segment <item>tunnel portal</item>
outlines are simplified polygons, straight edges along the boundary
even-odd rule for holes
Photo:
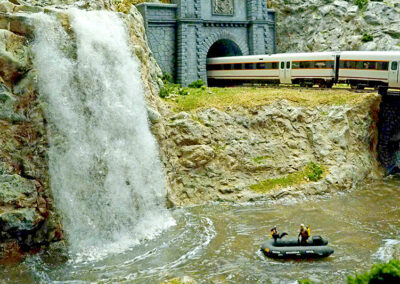
[[[222,39],[217,41],[210,47],[210,48],[207,54],[207,58],[217,57],[236,56],[242,56],[243,54],[240,48],[236,43],[231,40],[227,39]]]

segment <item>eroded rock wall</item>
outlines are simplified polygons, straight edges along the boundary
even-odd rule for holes
[[[289,52],[361,50],[400,50],[400,4],[398,0],[378,1],[368,1],[367,5],[361,8],[355,4],[356,1],[350,0],[346,1],[340,0],[271,0],[272,6],[276,11],[277,15],[277,34],[278,42],[277,44],[279,52]]]
[[[211,201],[244,202],[248,201],[277,199],[286,196],[300,198],[310,195],[316,195],[352,189],[369,177],[377,176],[380,172],[375,153],[376,143],[376,120],[380,99],[378,95],[370,94],[356,105],[350,106],[331,106],[303,107],[285,100],[278,100],[271,104],[248,108],[240,107],[224,109],[201,109],[193,112],[165,113],[167,123],[163,132],[157,132],[170,186],[169,200],[176,205],[200,204]],[[322,180],[315,182],[306,182],[265,192],[255,192],[249,187],[268,179],[276,179],[301,170],[311,161],[323,166],[325,174]]]
[[[69,27],[67,14],[65,10],[71,7],[78,7],[82,9],[106,9],[119,12],[122,8],[112,1],[43,1],[16,1],[0,1],[0,262],[18,261],[24,253],[37,251],[51,243],[64,239],[61,219],[53,203],[48,170],[47,152],[48,148],[47,123],[43,110],[43,106],[37,86],[37,71],[32,63],[31,45],[34,40],[34,23],[32,16],[36,13],[50,13],[56,15],[68,31]],[[158,95],[161,72],[155,61],[151,56],[151,52],[148,46],[141,15],[133,5],[119,15],[125,20],[129,33],[132,50],[140,60],[142,77],[147,99],[149,111],[153,118],[158,118],[159,99]]]

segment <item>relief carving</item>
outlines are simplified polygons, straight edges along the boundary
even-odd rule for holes
[[[212,0],[212,4],[213,14],[216,15],[227,15],[229,16],[234,15],[234,5],[233,0]]]

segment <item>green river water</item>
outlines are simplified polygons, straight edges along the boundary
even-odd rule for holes
[[[177,224],[154,239],[146,241],[126,251],[93,261],[78,259],[73,256],[65,263],[54,263],[48,258],[44,259],[39,256],[30,257],[23,263],[15,267],[0,268],[0,273],[4,283],[160,283],[164,280],[176,277],[190,276],[199,283],[295,283],[297,279],[309,278],[322,283],[337,283],[344,282],[347,275],[369,269],[373,263],[381,262],[391,259],[400,245],[400,178],[390,178],[384,181],[374,182],[351,192],[307,200],[288,200],[275,203],[269,202],[256,204],[232,205],[219,204],[171,210]],[[310,224],[313,235],[321,235],[329,239],[330,245],[336,252],[326,259],[314,260],[275,260],[266,258],[259,250],[260,246],[267,237],[271,226],[278,225],[281,232],[286,231],[291,237],[296,235],[300,223]]]

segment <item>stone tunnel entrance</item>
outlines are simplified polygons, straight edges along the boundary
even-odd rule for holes
[[[236,43],[231,40],[227,39],[222,39],[217,41],[216,41],[210,48],[207,54],[207,58],[217,57],[234,56],[242,56],[243,54],[240,48]]]
[[[378,157],[381,164],[386,170],[388,174],[400,173],[400,99],[399,94],[389,94],[382,96],[382,101],[380,107],[378,127],[379,136],[378,137]]]

